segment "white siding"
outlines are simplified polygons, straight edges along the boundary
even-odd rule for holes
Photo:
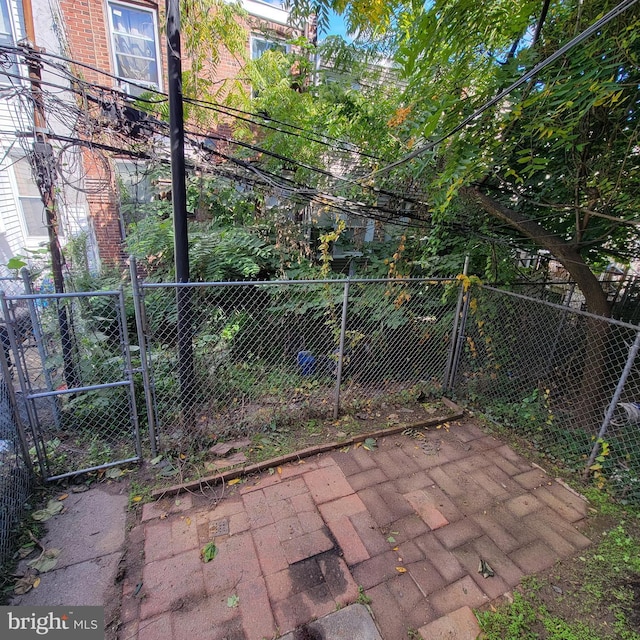
[[[30,237],[27,233],[14,174],[10,165],[32,145],[32,138],[15,136],[17,132],[28,132],[33,130],[33,114],[26,101],[17,95],[20,91],[30,91],[28,83],[20,84],[20,80],[13,80],[17,85],[15,92],[6,82],[0,85],[0,152],[0,264],[5,263],[13,256],[25,254],[25,248],[36,249],[46,242],[46,237]],[[79,232],[89,231],[89,241],[95,242],[88,223],[88,206],[82,188],[82,169],[78,166],[78,176],[69,176],[69,181],[76,189],[59,183],[58,205],[60,212],[61,230],[60,239],[63,243]],[[37,45],[50,52],[59,53],[61,48],[59,40],[61,36],[57,22],[57,0],[32,0]],[[24,38],[24,20],[21,0],[8,0],[16,42]],[[57,134],[74,135],[69,128],[51,114],[49,125]],[[47,79],[48,72],[45,64],[42,78]],[[27,76],[27,69],[21,68],[20,75]],[[60,82],[60,78],[56,76],[51,78],[55,82]],[[89,246],[91,257],[96,248]],[[73,101],[73,97],[70,93],[68,100]]]

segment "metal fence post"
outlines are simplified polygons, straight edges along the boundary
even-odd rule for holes
[[[129,382],[129,400],[132,424],[134,428],[135,444],[136,453],[138,457],[142,457],[137,409],[136,403],[135,386],[131,356],[126,315],[124,292],[122,284],[119,289],[119,297],[118,295],[121,337],[121,346],[124,356],[125,374]]]
[[[466,326],[470,301],[470,291],[467,291],[464,296],[463,309],[457,336],[456,345],[448,381],[447,384],[447,390],[450,391],[453,389],[459,366],[465,335]]]
[[[136,259],[130,255],[130,274],[134,306],[138,344],[140,350],[141,372],[142,376],[147,417],[149,437],[152,457],[157,457],[157,449],[155,415],[155,407],[151,384],[145,329],[146,325],[146,319],[144,305],[141,294],[138,280]]]
[[[346,329],[348,302],[349,289],[350,283],[349,278],[346,279],[344,286],[342,312],[340,338],[337,364],[333,419],[336,420],[339,414],[340,394],[340,388],[342,376],[344,353],[344,349]]]
[[[592,450],[583,472],[583,476],[585,480],[589,473],[590,468],[593,464],[596,458],[601,439],[605,436],[628,377],[634,364],[635,359],[640,349],[640,331],[639,331],[629,351],[629,355],[616,387],[614,394],[608,407]]]
[[[450,345],[443,381],[443,386],[445,391],[450,391],[450,379],[456,348],[458,331],[464,294],[464,287],[462,283],[461,284],[457,302],[453,325],[450,338]],[[469,260],[469,256],[465,256],[463,271],[463,275],[466,276],[468,271]]]

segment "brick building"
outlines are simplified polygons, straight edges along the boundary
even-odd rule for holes
[[[157,3],[145,0],[58,0],[68,54],[72,59],[99,70],[95,71],[87,67],[80,68],[84,79],[95,84],[115,87],[132,96],[138,96],[146,86],[162,91],[167,91],[166,47],[161,28],[164,8]],[[136,170],[131,161],[114,157],[109,161],[110,167],[105,168],[104,161],[85,151],[84,158],[87,187],[85,191],[91,220],[102,264],[117,264],[123,260],[122,246],[125,228],[120,212],[116,175],[126,177]],[[246,35],[246,59],[255,59],[271,48],[285,46],[285,41],[301,34],[287,25],[289,15],[280,0],[243,0],[242,5],[247,15],[237,18]],[[244,61],[225,50],[221,52],[219,63],[215,70],[214,82],[235,79],[242,68]],[[98,71],[104,71],[118,78],[106,76]],[[189,68],[188,60],[183,63],[183,68]]]

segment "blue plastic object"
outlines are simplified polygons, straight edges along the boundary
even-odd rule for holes
[[[300,369],[301,375],[305,376],[309,376],[315,374],[316,364],[316,359],[310,351],[300,351],[297,355],[297,362]]]

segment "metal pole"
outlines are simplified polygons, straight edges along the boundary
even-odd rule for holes
[[[51,257],[51,269],[56,293],[64,293],[63,261],[58,238],[58,224],[56,203],[55,170],[52,146],[48,140],[48,132],[43,94],[41,86],[41,64],[39,56],[41,50],[36,45],[36,41],[31,0],[22,0],[26,35],[30,50],[27,60],[34,110],[33,114],[34,126],[34,141],[32,161],[36,174],[38,185],[45,211],[49,250]],[[66,382],[70,386],[76,387],[80,385],[73,360],[73,349],[66,307],[58,305],[58,316]]]
[[[334,404],[333,419],[336,420],[339,414],[340,396],[340,388],[342,376],[346,329],[349,287],[350,283],[348,278],[344,284],[343,302],[342,309],[341,327],[338,356],[337,364],[336,381],[334,400]]]
[[[452,330],[450,338],[450,346],[443,381],[444,392],[449,391],[449,381],[456,348],[457,335],[464,294],[464,286],[461,285],[458,297]],[[467,277],[469,261],[469,255],[465,256],[463,271],[463,275]]]
[[[130,347],[126,317],[126,312],[124,294],[124,290],[121,285],[119,292],[118,300],[119,304],[119,313],[121,337],[121,346],[123,351],[125,363],[125,373],[129,383],[129,400],[132,423],[134,430],[136,456],[141,457],[141,450],[139,425],[136,402],[135,385],[131,358]]]
[[[130,255],[130,271],[137,332],[143,382],[145,401],[147,414],[148,428],[152,457],[157,457],[157,451],[155,417],[154,405],[148,361],[144,316],[144,306],[140,291],[137,273],[137,265],[134,257]]]
[[[166,0],[167,24],[167,39],[169,112],[172,182],[172,197],[174,236],[174,251],[176,271],[176,283],[189,283],[189,261],[184,144],[184,123],[182,85],[180,24],[179,0]],[[181,394],[183,419],[187,427],[192,425],[190,402],[194,375],[192,341],[192,324],[190,314],[190,288],[176,290],[178,345],[178,364]]]
[[[447,389],[452,390],[454,385],[465,337],[465,331],[470,303],[470,291],[467,291],[464,296],[464,300],[461,320],[457,338],[457,342],[450,373],[450,378],[448,382]]]
[[[605,436],[617,405],[620,399],[624,386],[634,364],[635,359],[640,349],[640,332],[638,332],[634,342],[630,349],[628,357],[615,390],[614,394],[606,412],[591,453],[584,469],[583,476],[585,480],[589,473],[590,468],[593,464],[597,454],[601,439]]]
[[[189,282],[189,256],[187,222],[184,140],[184,125],[181,58],[180,17],[179,0],[167,0],[166,4],[167,22],[167,42],[169,113],[172,181],[172,197],[176,275],[176,282]]]

